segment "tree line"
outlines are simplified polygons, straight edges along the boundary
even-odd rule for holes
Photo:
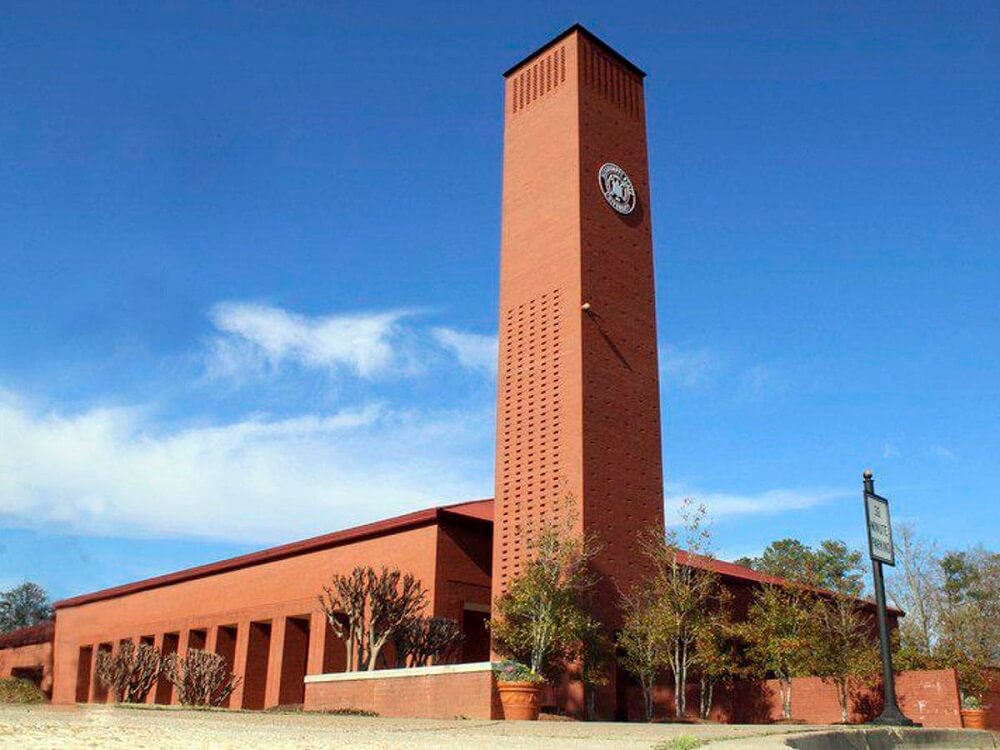
[[[556,680],[568,670],[584,685],[589,716],[593,714],[593,693],[606,679],[606,666],[612,653],[641,686],[646,720],[653,718],[654,688],[665,678],[673,684],[675,717],[687,716],[687,686],[697,685],[699,697],[698,715],[706,719],[712,709],[715,686],[745,680],[777,679],[784,718],[791,719],[793,677],[814,675],[835,686],[843,722],[849,721],[851,695],[876,687],[880,679],[874,607],[866,598],[865,557],[840,540],[825,540],[814,548],[794,539],[775,540],[758,557],[739,559],[737,563],[784,581],[756,585],[748,602],[737,603],[711,560],[711,536],[705,507],[685,499],[677,526],[644,531],[636,541],[648,563],[647,570],[636,584],[618,592],[622,623],[614,634],[606,633],[593,615],[595,577],[589,568],[600,541],[553,527],[527,534],[530,558],[494,604],[491,627],[495,649],[524,667],[504,663],[497,672],[500,680],[508,672],[522,679]],[[902,618],[896,663],[898,669],[955,667],[964,697],[975,700],[985,691],[990,668],[999,662],[997,554],[981,549],[939,555],[905,528],[900,535],[900,574],[894,580],[894,603],[915,616]]]
[[[949,667],[957,669],[966,707],[977,708],[1000,666],[1000,554],[979,546],[963,550],[941,551],[934,542],[919,534],[911,524],[901,524],[897,529],[897,567],[888,582],[892,601],[907,613],[899,628],[896,659],[898,669],[931,669]]]

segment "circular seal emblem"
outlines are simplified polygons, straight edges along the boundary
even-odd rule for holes
[[[631,214],[636,204],[636,196],[634,187],[630,179],[623,169],[617,165],[609,162],[602,165],[599,171],[599,186],[606,201],[615,211],[623,215]]]

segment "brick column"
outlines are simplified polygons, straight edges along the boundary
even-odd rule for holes
[[[97,657],[99,652],[100,642],[96,642],[93,646],[91,654],[90,683],[88,692],[87,703],[95,703],[95,695],[98,682],[97,673]]]
[[[212,626],[207,628],[207,631],[205,647],[206,652],[215,653],[217,642],[218,626]]]
[[[323,612],[313,612],[310,618],[309,651],[307,665],[307,675],[322,674],[325,649],[326,617]]]
[[[273,617],[271,624],[271,635],[264,703],[265,708],[270,708],[279,705],[279,696],[284,648],[284,640],[286,624],[286,616]]]
[[[237,709],[242,707],[246,673],[249,639],[250,620],[240,620],[237,625],[237,633],[236,646],[233,670],[236,676],[242,679],[231,694],[230,706]]]
[[[178,656],[182,659],[186,659],[186,655],[189,639],[189,629],[187,628],[180,629],[177,650]],[[179,699],[176,688],[171,687],[171,692],[170,705],[179,705]]]

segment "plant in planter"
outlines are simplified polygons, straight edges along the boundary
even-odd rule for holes
[[[533,671],[526,665],[514,660],[506,660],[494,665],[493,669],[504,710],[504,717],[508,720],[535,720],[539,716],[541,691],[545,681],[543,676]]]
[[[979,697],[972,695],[965,695],[962,699],[961,712],[962,724],[964,728],[975,729],[985,729],[985,710]]]
[[[596,581],[588,566],[597,549],[594,541],[573,532],[573,515],[568,509],[562,516],[566,521],[559,526],[548,526],[528,536],[529,559],[509,582],[506,591],[494,602],[494,615],[489,624],[495,650],[521,666],[520,670],[504,661],[497,676],[498,685],[507,718],[515,718],[507,710],[508,700],[514,700],[510,685],[519,684],[517,701],[533,705],[533,714],[523,716],[518,708],[513,709],[519,718],[537,719],[543,682],[558,678],[566,669],[568,663],[583,656],[583,645],[595,622],[588,610],[589,597]],[[523,696],[530,693],[533,697],[528,702]]]

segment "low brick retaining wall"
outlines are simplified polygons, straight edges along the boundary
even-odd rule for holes
[[[344,673],[312,675],[305,678],[305,711],[359,710],[374,712],[381,716],[402,718],[489,719],[502,716],[490,662]]]
[[[941,728],[961,728],[960,701],[957,677],[953,669],[903,672],[896,676],[896,691],[899,704],[905,715],[926,727]],[[841,722],[841,717],[837,691],[833,684],[814,677],[793,678],[793,717],[810,723],[829,724]],[[849,700],[851,720],[855,722],[867,721],[881,711],[881,697],[879,692],[864,690],[860,694],[851,690]],[[779,699],[771,703],[771,718],[776,720],[781,718]],[[766,683],[774,696],[781,696],[777,681],[770,680]]]
[[[953,669],[903,672],[897,675],[896,688],[900,706],[906,715],[926,727],[941,728],[961,728],[960,703],[957,676]],[[781,719],[781,705],[779,685],[775,679],[761,682],[741,682],[729,687],[719,685],[715,691],[711,719],[721,722],[747,724],[767,723]],[[792,719],[812,724],[840,723],[841,717],[836,686],[817,677],[793,677],[792,702]],[[881,709],[880,690],[865,689],[849,691],[850,722],[861,723],[877,716]],[[655,716],[673,716],[674,696],[672,685],[657,684],[654,691]],[[641,694],[638,688],[630,688],[629,719],[642,720]],[[699,693],[697,684],[689,684],[687,692],[688,715],[695,717],[699,704]]]

